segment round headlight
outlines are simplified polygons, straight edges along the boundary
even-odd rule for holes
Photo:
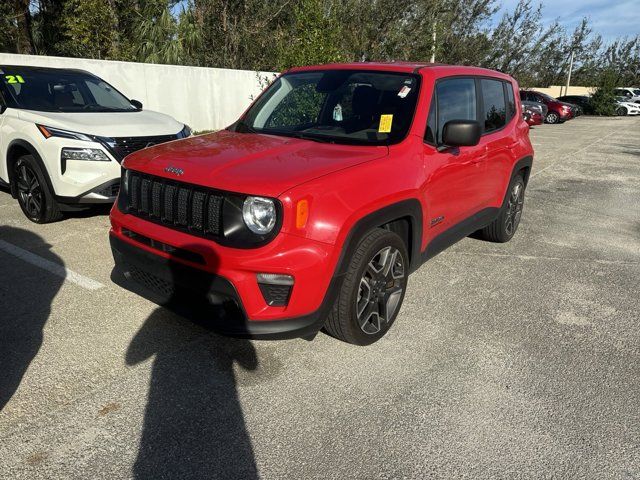
[[[276,209],[273,201],[269,199],[261,197],[250,197],[245,198],[243,206],[243,218],[246,225],[253,233],[260,234],[266,234],[272,231],[276,223]]]

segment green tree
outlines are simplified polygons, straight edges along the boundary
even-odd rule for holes
[[[301,0],[293,7],[292,28],[281,29],[277,34],[277,47],[278,55],[275,66],[277,70],[283,70],[292,66],[336,62],[344,60],[345,56],[341,47],[341,40],[342,26],[339,19],[336,2],[321,0]]]
[[[610,70],[606,70],[601,72],[595,93],[591,96],[591,101],[595,115],[614,115],[616,107],[614,90],[617,85],[617,75],[615,71]]]
[[[17,47],[16,38],[17,34],[17,25],[14,7],[7,3],[0,3],[0,52],[17,53]]]
[[[67,0],[64,6],[62,26],[64,39],[59,45],[59,51],[71,56],[102,59],[117,58],[117,15],[112,3],[101,0]]]

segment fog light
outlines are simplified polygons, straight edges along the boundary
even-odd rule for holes
[[[267,273],[257,273],[257,279],[258,283],[293,286],[294,280],[292,276],[288,275],[281,274]]]
[[[257,276],[258,285],[266,303],[270,306],[286,306],[288,303],[294,283],[293,277],[289,275],[269,273],[259,273]]]

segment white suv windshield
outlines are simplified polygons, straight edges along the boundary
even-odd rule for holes
[[[136,111],[135,107],[131,105],[130,101],[110,85],[95,76],[80,71],[26,67],[7,67],[0,67],[0,90],[10,107],[37,111],[56,112],[111,112]]]
[[[375,145],[397,143],[407,135],[414,113],[418,96],[419,78],[415,75],[406,73],[356,70],[322,70],[286,74],[275,81],[235,126],[236,131],[295,137],[324,142]]]

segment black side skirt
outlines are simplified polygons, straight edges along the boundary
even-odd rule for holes
[[[486,208],[471,216],[443,232],[433,239],[422,254],[421,259],[423,263],[432,258],[454,244],[468,236],[474,232],[483,228],[490,224],[498,215],[501,209],[494,207]]]

